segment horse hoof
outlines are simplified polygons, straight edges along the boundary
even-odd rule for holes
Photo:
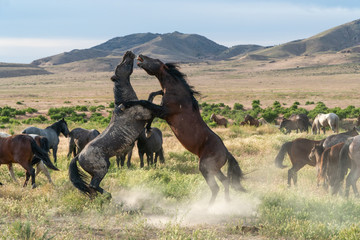
[[[36,184],[33,184],[32,187],[32,189],[35,189],[37,187]]]
[[[112,197],[111,193],[107,192],[104,192],[104,195],[107,200],[111,200],[112,198]]]
[[[0,186],[3,185],[0,181]]]

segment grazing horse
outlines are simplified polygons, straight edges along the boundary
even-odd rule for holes
[[[154,163],[156,167],[157,160],[158,156],[161,164],[165,162],[162,144],[163,144],[162,133],[160,129],[156,128],[152,128],[150,133],[152,133],[150,137],[146,137],[145,133],[145,129],[141,133],[138,138],[137,143],[138,150],[140,161],[140,168],[144,167],[143,155],[146,154],[148,167]],[[154,152],[155,154],[155,159],[154,156]]]
[[[144,128],[146,121],[152,119],[153,117],[150,111],[140,106],[135,107],[122,111],[116,106],[109,124],[103,132],[88,144],[85,147],[76,157],[71,160],[69,167],[69,176],[72,184],[82,192],[92,197],[98,192],[102,193],[107,193],[108,197],[112,196],[99,186],[102,180],[108,171],[110,164],[109,158],[116,155],[124,154],[128,148],[137,138]],[[117,106],[123,102],[133,100],[137,100],[137,96],[130,83],[130,76],[133,71],[133,65],[135,56],[130,50],[124,54],[122,61],[117,67],[114,76],[110,78],[114,83],[114,91],[115,103]],[[91,175],[91,179],[90,183],[85,182],[86,176],[84,172],[79,170],[77,163],[78,161],[83,170]]]
[[[343,147],[340,152],[340,176],[338,186],[340,186],[340,181],[341,183],[344,179],[350,165],[350,172],[346,178],[345,195],[347,197],[349,196],[349,192],[350,186],[352,186],[355,196],[359,198],[359,194],[356,185],[356,183],[360,176],[360,135],[350,138],[345,142]]]
[[[301,133],[302,132],[304,131],[308,132],[308,126],[311,126],[308,118],[307,115],[303,114],[292,114],[288,119],[284,117],[280,124],[280,129],[285,128],[286,130],[285,134],[289,133],[293,130],[296,130],[297,133],[299,129]]]
[[[250,125],[250,126],[254,126],[258,127],[259,125],[259,121],[251,116],[252,115],[247,114],[244,119],[244,122]]]
[[[0,165],[3,164],[11,165],[13,163],[19,163],[26,171],[26,178],[23,186],[25,187],[31,175],[32,188],[36,188],[35,181],[35,171],[32,166],[42,159],[46,165],[46,166],[54,170],[58,170],[52,163],[47,153],[40,148],[32,137],[25,134],[20,134],[7,137],[0,137]],[[34,155],[37,156],[33,159]]]
[[[275,165],[280,168],[284,168],[287,167],[283,165],[283,160],[287,152],[292,164],[292,168],[288,170],[288,186],[291,187],[291,178],[295,186],[297,183],[297,172],[306,165],[316,166],[316,161],[309,159],[309,155],[312,149],[315,145],[320,143],[322,141],[313,140],[302,138],[298,138],[292,141],[284,143],[281,148],[275,159]]]
[[[210,120],[214,121],[217,125],[223,125],[226,129],[228,122],[229,121],[225,118],[223,117],[215,116],[217,115],[213,113],[210,118]]]
[[[212,194],[210,204],[214,202],[219,191],[219,187],[216,182],[215,177],[219,179],[224,186],[225,194],[225,198],[229,201],[229,184],[237,190],[244,190],[240,183],[242,172],[237,161],[228,150],[219,136],[214,133],[203,120],[200,113],[198,103],[194,95],[199,94],[186,82],[186,76],[180,72],[175,64],[164,63],[157,59],[153,59],[149,57],[141,55],[138,58],[138,66],[143,69],[150,75],[156,76],[162,88],[163,96],[161,105],[157,105],[145,100],[135,101],[124,103],[122,109],[136,105],[140,105],[151,110],[154,116],[166,120],[175,135],[182,145],[188,150],[199,157],[199,169],[211,190]],[[228,174],[227,178],[222,172],[221,169],[228,161]]]
[[[71,155],[72,152],[74,157],[79,153],[80,153],[87,143],[88,143],[95,138],[100,134],[98,130],[94,129],[89,130],[81,128],[74,128],[69,134],[69,150],[67,155],[68,159]]]
[[[315,145],[310,154],[309,157],[312,160],[314,160],[319,164],[317,180],[319,186],[320,181],[324,181],[324,187],[326,190],[329,185],[332,193],[330,194],[336,195],[335,186],[339,177],[339,158],[340,152],[345,142],[342,142],[325,149],[323,147],[321,144]]]
[[[322,129],[324,134],[325,134],[325,131],[326,127],[330,127],[335,134],[335,132],[338,133],[339,131],[339,117],[334,113],[323,114],[319,113],[315,118],[312,125],[312,133],[315,134],[320,134],[320,129]]]
[[[57,161],[57,152],[59,141],[59,136],[61,132],[67,138],[69,134],[69,130],[66,121],[62,119],[49,126],[44,129],[42,129],[35,127],[29,127],[25,129],[22,133],[29,134],[34,134],[46,137],[48,140],[49,144],[49,148],[53,150],[53,154],[55,165]]]

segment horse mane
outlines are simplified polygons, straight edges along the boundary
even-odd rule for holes
[[[167,71],[171,76],[172,76],[178,81],[183,84],[183,85],[188,92],[189,92],[192,99],[192,101],[194,109],[198,110],[199,108],[198,102],[195,97],[195,95],[200,95],[200,92],[196,91],[193,86],[189,85],[186,79],[186,74],[183,73],[179,71],[179,67],[177,64],[173,63],[166,63]]]
[[[60,122],[64,122],[65,124],[67,123],[63,120],[60,120],[47,127],[46,128],[46,129],[51,128],[58,134],[56,135],[59,135],[61,131],[61,125],[62,123]]]

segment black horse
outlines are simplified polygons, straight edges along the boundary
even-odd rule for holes
[[[89,130],[81,128],[74,128],[69,134],[69,150],[67,155],[68,159],[71,155],[72,152],[74,157],[79,153],[80,153],[85,146],[92,140],[98,136],[100,134],[98,130],[94,129]]]
[[[69,134],[69,130],[66,121],[62,119],[49,126],[44,129],[42,129],[35,127],[29,127],[25,129],[22,133],[29,134],[35,134],[37,135],[46,137],[48,140],[50,149],[53,149],[53,155],[55,164],[57,161],[57,152],[59,141],[59,136],[61,132],[67,138]]]
[[[162,144],[163,144],[162,133],[160,129],[156,128],[152,128],[150,137],[146,137],[145,132],[145,128],[139,136],[137,143],[138,151],[140,159],[140,167],[144,167],[143,155],[146,154],[147,158],[147,162],[148,166],[152,165],[154,163],[156,167],[157,160],[158,156],[160,160],[160,164],[165,162]],[[154,156],[154,152],[155,154],[155,159]]]
[[[136,139],[144,128],[146,122],[153,118],[150,111],[140,106],[136,106],[123,111],[116,107],[114,111],[110,122],[108,126],[101,134],[88,144],[84,148],[81,153],[71,160],[69,168],[69,173],[70,179],[74,186],[84,193],[93,196],[96,192],[104,193],[105,191],[99,185],[106,174],[110,165],[110,157],[117,155],[123,154]],[[129,51],[124,54],[122,62],[117,67],[114,76],[110,79],[115,83],[114,90],[115,104],[118,105],[126,101],[137,100],[137,96],[130,83],[130,76],[133,71],[133,64],[135,55]],[[84,170],[90,174],[92,178],[89,184],[85,182],[85,174],[79,171],[77,165],[77,161]]]

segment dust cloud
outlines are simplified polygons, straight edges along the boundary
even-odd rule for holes
[[[139,212],[146,220],[148,224],[158,227],[162,227],[169,223],[176,224],[183,226],[191,226],[203,224],[214,224],[225,223],[237,219],[237,221],[247,219],[254,219],[256,216],[257,208],[260,203],[259,199],[248,194],[232,194],[230,203],[225,200],[223,191],[220,191],[218,196],[214,204],[209,206],[210,192],[204,196],[194,199],[189,200],[185,203],[179,204],[164,198],[160,193],[145,189],[134,189],[121,190],[117,192],[113,192],[113,201],[121,206],[124,211],[133,212]]]

